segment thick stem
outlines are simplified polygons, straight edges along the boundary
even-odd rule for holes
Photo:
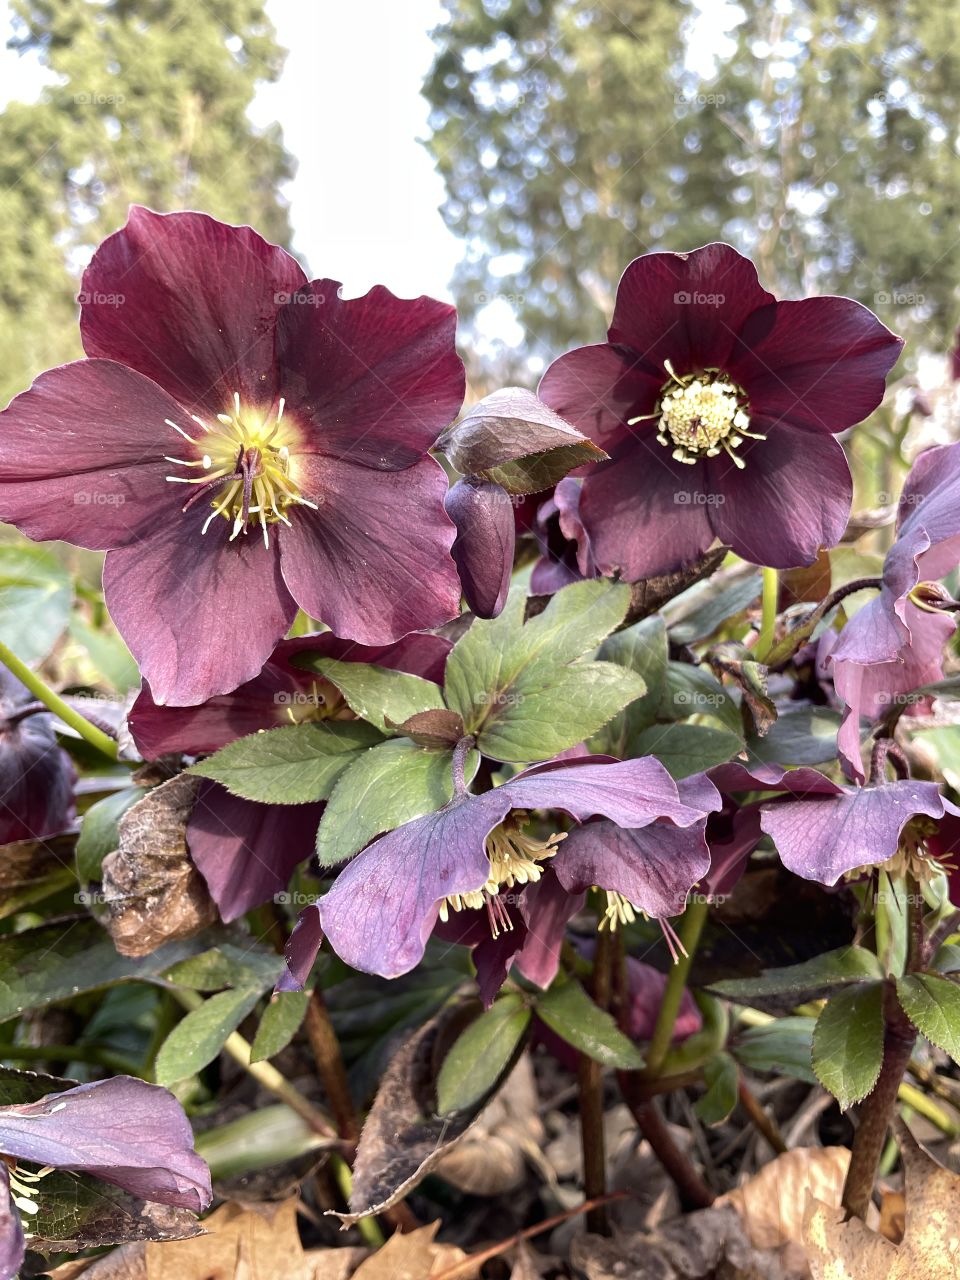
[[[471,735],[467,735],[459,740],[454,749],[451,764],[453,782],[454,798],[458,799],[467,795],[464,770],[466,757],[475,744],[475,738]]]
[[[311,995],[306,1014],[305,1025],[308,1039],[317,1064],[326,1095],[340,1135],[345,1141],[355,1144],[359,1138],[359,1127],[340,1046],[321,992],[316,988]]]
[[[585,1198],[593,1202],[606,1194],[606,1158],[603,1122],[603,1069],[600,1063],[581,1053],[578,1063],[578,1080],[584,1187]],[[615,946],[613,931],[604,929],[598,933],[591,984],[593,998],[600,1008],[608,1009],[611,1003]],[[610,1234],[605,1205],[601,1203],[590,1209],[587,1215],[587,1229],[596,1234]]]
[[[40,677],[25,664],[5,645],[0,642],[0,660],[27,689],[65,724],[72,728],[91,745],[112,760],[116,760],[118,755],[117,743],[109,736],[70,706],[52,690],[47,685]]]
[[[655,1101],[651,1100],[640,1101],[635,1095],[636,1076],[622,1071],[619,1075],[622,1094],[641,1132],[666,1172],[678,1189],[683,1207],[687,1209],[707,1208],[713,1203],[715,1196],[687,1157],[676,1144]]]
[[[779,593],[779,575],[777,570],[764,567],[763,572],[762,609],[761,624],[757,641],[754,647],[753,654],[757,661],[764,662],[774,645]]]
[[[784,1154],[789,1149],[776,1123],[742,1079],[738,1087],[739,1102],[753,1125],[766,1140],[774,1151],[779,1154]]]
[[[876,742],[871,754],[870,783],[879,783],[883,781],[884,770],[887,763],[891,764],[896,775],[900,780],[909,777],[909,763],[903,751],[890,736],[882,736]]]
[[[659,1076],[672,1043],[674,1028],[691,966],[708,913],[708,903],[705,897],[698,897],[689,904],[682,918],[678,931],[682,952],[669,972],[654,1031],[647,1053],[644,1075],[650,1079]]]
[[[884,1010],[885,1026],[882,1067],[876,1085],[860,1107],[860,1119],[853,1143],[850,1162],[843,1191],[842,1204],[847,1216],[865,1219],[871,1202],[877,1171],[894,1112],[902,1080],[910,1061],[916,1038],[916,1032],[901,1010],[892,984],[888,984],[884,994]]]

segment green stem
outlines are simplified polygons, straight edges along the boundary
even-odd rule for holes
[[[760,631],[753,653],[757,661],[763,662],[773,647],[779,595],[779,576],[777,570],[765,567],[763,571],[762,612]]]
[[[65,724],[74,729],[87,742],[112,760],[116,760],[118,755],[117,743],[54,693],[40,677],[17,657],[6,645],[0,643],[0,660],[27,689]]]
[[[66,1064],[73,1062],[102,1066],[108,1070],[137,1077],[144,1078],[142,1065],[110,1049],[89,1045],[42,1045],[38,1046],[0,1043],[0,1061],[45,1062],[62,1062]]]
[[[705,897],[698,897],[689,904],[682,918],[678,932],[683,951],[669,972],[654,1031],[647,1053],[644,1075],[649,1078],[658,1077],[671,1046],[674,1028],[690,969],[708,913],[708,903]]]
[[[352,1191],[352,1176],[349,1164],[342,1156],[331,1154],[330,1167],[345,1203],[349,1205],[350,1196]],[[374,1216],[359,1218],[355,1224],[365,1242],[376,1250],[385,1244],[385,1238]]]

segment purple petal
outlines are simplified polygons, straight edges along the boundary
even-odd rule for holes
[[[337,635],[372,645],[394,642],[408,632],[440,625],[459,614],[460,584],[449,551],[456,532],[442,507],[448,481],[441,467],[429,457],[402,472],[377,472],[348,462],[302,456],[296,459],[296,480],[304,495],[320,505],[317,512],[302,509],[281,536],[283,578],[294,598],[307,613],[325,622]]]
[[[282,665],[289,664],[296,654],[308,651],[337,659],[381,666],[412,674],[437,683],[443,683],[446,660],[454,644],[446,637],[426,632],[410,632],[391,644],[379,646],[367,646],[339,638],[330,631],[303,635],[283,641],[270,661]],[[292,671],[302,677],[303,671],[291,666]]]
[[[773,296],[761,287],[754,264],[726,243],[713,243],[688,253],[650,253],[636,259],[625,269],[618,288],[616,305],[608,341],[629,347],[660,372],[668,360],[678,375],[725,366],[737,335],[752,312],[774,302]]]
[[[749,562],[782,569],[813,563],[821,547],[833,547],[840,541],[848,521],[852,497],[852,480],[843,448],[829,435],[755,422],[752,427],[769,432],[767,440],[743,442],[751,447],[737,450],[746,466],[740,471],[725,454],[707,463],[711,490],[721,498],[708,507],[716,536]]]
[[[676,462],[650,432],[619,460],[601,466],[584,480],[580,502],[580,514],[599,573],[610,574],[620,569],[624,579],[631,582],[671,572],[698,559],[716,539],[707,511],[716,498],[710,491],[706,469],[702,463],[691,466]]]
[[[705,822],[702,818],[698,825],[685,829],[659,823],[639,829],[624,829],[611,822],[590,823],[570,833],[553,861],[557,879],[569,893],[578,892],[593,886],[617,892],[649,916],[657,918],[676,915],[683,911],[689,891],[707,874],[710,867],[710,854],[705,837]]]
[[[0,672],[0,845],[26,840],[34,840],[64,831],[75,819],[74,790],[76,774],[70,758],[58,745],[53,718],[46,714],[30,714],[17,719],[17,713],[33,701],[32,695],[5,667]]]
[[[632,956],[627,956],[626,961],[629,1002],[627,1006],[627,1033],[634,1041],[646,1041],[652,1037],[667,983],[667,975]],[[702,1028],[702,1017],[689,989],[684,989],[671,1038],[672,1043],[679,1043]]]
[[[306,446],[324,454],[378,470],[405,468],[421,459],[461,409],[465,387],[464,367],[455,349],[456,313],[454,306],[424,296],[404,300],[378,285],[361,298],[341,299],[339,283],[331,280],[310,281],[302,292],[303,303],[294,299],[280,313],[277,332],[278,359],[283,370],[282,387],[295,417],[312,424]]]
[[[98,551],[127,545],[147,535],[162,523],[177,518],[182,499],[178,486],[165,480],[172,467],[162,455],[178,453],[179,436],[164,420],[186,421],[182,407],[150,379],[109,360],[77,361],[45,372],[0,415],[0,519],[16,524],[26,535],[37,540],[60,539]]]
[[[721,900],[730,894],[744,873],[750,856],[762,838],[759,805],[749,804],[711,818],[707,827],[707,839],[710,855],[710,869],[700,882],[700,889],[708,898]]]
[[[269,244],[250,228],[230,226],[198,212],[161,214],[133,205],[126,226],[102,242],[82,277],[81,334],[87,354],[116,360],[146,375],[194,412],[212,417],[232,406],[234,392],[249,406],[271,405],[279,392],[275,346],[275,325],[286,298],[307,286],[306,277],[297,262],[279,247]],[[122,299],[112,306],[98,299]]]
[[[445,510],[457,527],[457,535],[452,547],[452,553],[468,605],[479,618],[489,619],[498,616],[505,604],[512,575],[516,535],[514,514],[509,495],[499,484],[469,477],[455,482],[445,498]]]
[[[21,1220],[11,1198],[8,1167],[0,1159],[0,1280],[15,1280],[19,1273],[25,1254],[25,1242]]]
[[[799,797],[824,795],[835,796],[842,795],[845,789],[819,771],[811,768],[784,769],[776,765],[757,763],[748,767],[735,761],[710,768],[708,775],[713,784],[725,794],[747,791],[785,791]]]
[[[313,854],[317,829],[323,810],[323,803],[287,806],[262,804],[232,796],[219,784],[205,780],[199,789],[187,827],[187,841],[192,860],[202,874],[223,920],[229,923],[286,890],[294,868]]]
[[[438,921],[434,930],[434,937],[446,942],[469,947],[473,951],[471,956],[476,972],[478,991],[484,1007],[489,1008],[505,982],[516,957],[527,939],[527,927],[518,906],[509,901],[505,906],[513,926],[493,937],[486,913],[475,911],[452,912],[447,921]]]
[[[231,522],[218,516],[203,536],[200,529],[210,513],[199,504],[169,522],[158,523],[151,537],[136,545],[108,553],[103,578],[107,607],[136,660],[156,702],[190,706],[235,689],[258,673],[296,616],[296,605],[282,581],[276,538],[267,549],[257,532],[246,533],[230,543]]]
[[[209,1169],[194,1151],[192,1129],[178,1101],[165,1089],[125,1075],[106,1080],[80,1085],[29,1104],[0,1107],[0,1149],[7,1155],[55,1168],[87,1172],[149,1201],[179,1206],[199,1213],[212,1199]]]
[[[785,800],[763,808],[761,819],[762,828],[773,840],[785,866],[799,876],[832,886],[846,873],[862,866],[882,864],[895,854],[903,827],[917,814],[939,819],[945,812],[944,801],[936,783],[904,780],[843,790],[835,796],[811,796],[802,800]]]
[[[740,331],[740,339],[725,370],[746,391],[752,414],[814,430],[837,433],[863,420],[881,403],[885,390],[885,378],[899,357],[904,342],[889,331],[869,309],[846,297],[820,297],[774,303],[750,316]]]
[[[561,356],[551,364],[542,377],[538,390],[539,398],[608,452],[630,439],[631,431],[627,420],[652,412],[665,380],[664,373],[648,366],[635,352],[603,343],[575,349]]]
[[[520,910],[526,924],[526,935],[515,962],[518,970],[525,978],[543,989],[548,988],[557,974],[568,922],[583,908],[586,893],[570,893],[563,886],[550,868],[540,881],[526,888],[520,898]]]
[[[276,987],[277,991],[302,990],[307,981],[323,940],[319,908],[315,903],[306,907],[301,913],[285,947],[286,972],[280,978]]]

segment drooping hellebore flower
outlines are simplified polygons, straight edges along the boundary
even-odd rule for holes
[[[247,734],[303,722],[351,720],[356,718],[332,684],[292,664],[295,655],[310,651],[348,662],[371,663],[440,682],[451,642],[437,635],[412,633],[393,645],[373,648],[341,640],[328,632],[282,641],[258,676],[235,691],[191,708],[158,706],[146,685],[131,708],[128,723],[135,742],[146,759],[153,760],[168,753],[208,754]],[[233,920],[285,890],[295,867],[312,855],[324,802],[282,806],[260,803],[230,794],[218,781],[202,779],[186,830],[187,847],[224,920]]]
[[[659,917],[681,911],[688,891],[710,864],[703,833],[708,811],[721,803],[714,788],[705,782],[687,799],[659,761],[649,757],[624,762],[587,758],[541,763],[482,795],[461,794],[439,811],[411,822],[374,841],[346,866],[321,902],[303,912],[287,952],[292,977],[302,985],[324,934],[340,957],[355,968],[390,978],[414,969],[437,922],[458,917],[485,929],[493,943],[516,927],[514,904],[519,903],[525,932],[516,941],[555,950],[554,931],[544,920],[550,909],[539,889],[557,900],[556,917],[566,924],[585,888],[595,884],[608,892],[609,922],[631,918],[633,907]],[[561,810],[579,822],[598,815],[609,820],[538,840],[525,832],[527,814],[536,809]],[[512,945],[499,957],[504,975],[519,947]],[[531,960],[531,972],[541,972],[550,961]]]
[[[231,690],[255,676],[301,607],[338,634],[370,645],[390,643],[410,631],[440,625],[459,611],[459,585],[449,551],[455,532],[442,507],[447,478],[427,452],[461,406],[465,375],[454,345],[456,310],[427,296],[404,301],[379,285],[362,298],[343,300],[334,280],[308,281],[296,261],[248,228],[228,226],[199,213],[158,214],[134,206],[126,226],[101,244],[84,276],[80,324],[87,359],[47,371],[0,416],[0,515],[36,539],[59,539],[108,553],[103,574],[107,605],[159,702],[190,706]]]
[[[581,480],[566,476],[557,484],[552,497],[543,502],[537,511],[534,532],[542,554],[532,570],[530,587],[533,594],[552,594],[564,586],[576,581],[597,576],[597,571],[589,540],[580,517]]]
[[[829,635],[820,643],[827,646],[823,665],[833,677],[835,690],[846,706],[838,738],[839,753],[848,771],[859,778],[865,777],[860,742],[860,715],[877,718],[890,710],[891,704],[922,686],[942,678],[944,646],[956,627],[956,615],[940,607],[949,600],[937,581],[960,564],[960,442],[933,448],[920,455],[908,476],[900,498],[896,541],[885,558],[881,591],[852,617],[835,640]]]
[[[851,476],[844,452],[833,436],[859,422],[877,407],[902,344],[869,310],[851,299],[830,297],[779,302],[760,285],[753,264],[727,244],[714,243],[689,253],[651,253],[632,261],[622,276],[607,342],[573,350],[552,363],[540,383],[539,396],[603,448],[612,460],[588,467],[579,512],[601,573],[620,571],[629,582],[673,571],[699,558],[717,537],[750,562],[780,568],[812,563],[820,546],[835,546],[844,530],[851,503]]]
[[[4,667],[0,665],[0,845],[27,840],[35,840],[64,831],[73,821],[75,771],[68,755],[59,746],[50,714],[35,702],[28,690]]]
[[[943,823],[960,814],[934,782],[904,779],[849,786],[840,785],[813,768],[784,769],[765,764],[746,766],[734,762],[709,769],[709,778],[723,793],[752,792],[773,793],[773,798],[759,801],[757,840],[762,832],[770,836],[784,865],[794,874],[827,886],[835,885],[843,877],[875,866],[909,870],[921,879],[941,854],[929,842]]]
[[[498,484],[471,475],[457,481],[450,489],[445,500],[445,509],[458,530],[452,551],[467,603],[476,616],[486,619],[498,617],[506,602],[513,568],[516,534],[514,510],[510,495]]]
[[[50,1093],[31,1103],[0,1106],[0,1280],[13,1280],[24,1258],[25,1241],[21,1214],[26,1221],[36,1212],[35,1196],[42,1195],[43,1176],[21,1170],[14,1162],[22,1160],[48,1168],[88,1173],[144,1200],[200,1212],[212,1202],[211,1176],[205,1162],[194,1152],[192,1129],[179,1103],[167,1090],[127,1075]]]

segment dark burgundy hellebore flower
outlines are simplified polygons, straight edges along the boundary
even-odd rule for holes
[[[906,480],[900,499],[896,541],[885,558],[882,590],[852,617],[836,640],[825,636],[824,667],[832,674],[836,691],[846,707],[838,739],[839,754],[849,772],[862,779],[864,775],[860,744],[860,715],[878,718],[911,692],[942,677],[943,647],[956,627],[956,615],[939,607],[949,599],[936,580],[949,574],[960,562],[960,442],[930,449],[919,456]]]
[[[291,940],[287,958],[294,979],[302,984],[324,933],[339,956],[355,968],[391,978],[414,969],[436,924],[462,915],[467,924],[481,922],[493,942],[515,930],[516,905],[526,927],[516,940],[534,951],[555,951],[556,928],[546,925],[547,898],[556,899],[555,919],[560,932],[581,901],[584,889],[595,884],[608,892],[608,921],[632,918],[632,904],[651,915],[669,915],[681,910],[688,891],[710,864],[703,833],[708,812],[721,803],[714,788],[704,781],[688,799],[659,762],[651,757],[622,762],[590,757],[539,764],[480,796],[460,795],[438,812],[411,822],[374,841],[350,862],[318,905],[306,909]],[[528,810],[559,809],[580,822],[598,815],[608,820],[540,841],[523,832]],[[509,941],[497,960],[504,974],[520,948]],[[527,977],[548,968],[551,960],[536,958]]]
[[[960,810],[942,796],[937,783],[910,779],[843,787],[813,768],[784,769],[771,765],[745,766],[733,762],[709,770],[709,777],[722,792],[777,792],[777,798],[759,803],[759,831],[770,836],[785,867],[796,875],[832,887],[845,875],[863,868],[881,866],[901,857],[918,875],[934,855],[928,845],[928,837],[937,830],[943,820],[960,814]]]
[[[3,1156],[57,1169],[88,1173],[148,1201],[180,1207],[199,1213],[212,1201],[211,1175],[204,1161],[194,1152],[192,1129],[179,1103],[167,1090],[127,1075],[48,1094],[33,1103],[0,1106],[0,1280],[10,1280],[17,1275],[24,1256],[24,1233],[17,1209],[28,1216],[35,1211],[34,1195],[42,1195],[42,1177],[9,1168]]]
[[[844,530],[851,502],[851,478],[844,452],[833,436],[861,421],[878,406],[902,344],[870,311],[851,299],[828,297],[779,302],[759,284],[754,265],[726,244],[713,243],[690,253],[651,253],[632,261],[622,276],[607,342],[572,350],[551,364],[540,385],[539,397],[605,449],[612,461],[588,467],[579,512],[601,573],[619,570],[629,582],[673,571],[701,556],[717,537],[750,562],[782,568],[812,563],[820,546],[835,546]]]
[[[328,632],[282,641],[258,676],[230,694],[221,695],[197,707],[181,708],[157,705],[146,685],[130,711],[129,726],[136,745],[147,760],[169,753],[207,754],[253,732],[311,720],[356,719],[332,684],[291,664],[294,655],[308,650],[346,661],[374,663],[440,682],[451,642],[434,635],[412,633],[391,646],[372,648],[341,640]],[[185,833],[192,859],[203,876],[224,921],[232,921],[286,889],[294,868],[312,854],[324,802],[295,805],[266,805],[232,795],[217,782],[203,778]]]
[[[542,554],[532,570],[530,587],[533,594],[552,594],[570,583],[597,576],[597,571],[590,544],[580,516],[581,481],[572,477],[566,477],[557,484],[553,496],[541,504],[537,513],[534,531]]]
[[[69,757],[58,744],[51,715],[36,704],[28,690],[4,667],[0,666],[0,845],[58,834],[70,826],[75,817],[73,791],[75,772]]]
[[[457,527],[457,536],[452,548],[452,555],[458,570],[464,595],[470,608],[477,617],[488,619],[498,616],[506,601],[513,569],[516,534],[514,510],[510,495],[498,484],[475,476],[467,476],[457,481],[450,489],[445,500],[445,509]]]
[[[465,375],[454,345],[456,310],[426,297],[403,301],[379,285],[362,298],[343,300],[334,280],[309,281],[293,258],[253,233],[194,212],[160,215],[134,206],[126,226],[101,244],[83,278],[81,332],[88,359],[47,371],[0,416],[0,514],[35,539],[58,539],[109,552],[103,573],[107,605],[159,702],[188,706],[233,689],[256,674],[301,607],[340,635],[368,644],[388,644],[410,631],[440,625],[459,611],[459,586],[449,551],[455,532],[442,507],[447,478],[427,452],[461,406]]]

